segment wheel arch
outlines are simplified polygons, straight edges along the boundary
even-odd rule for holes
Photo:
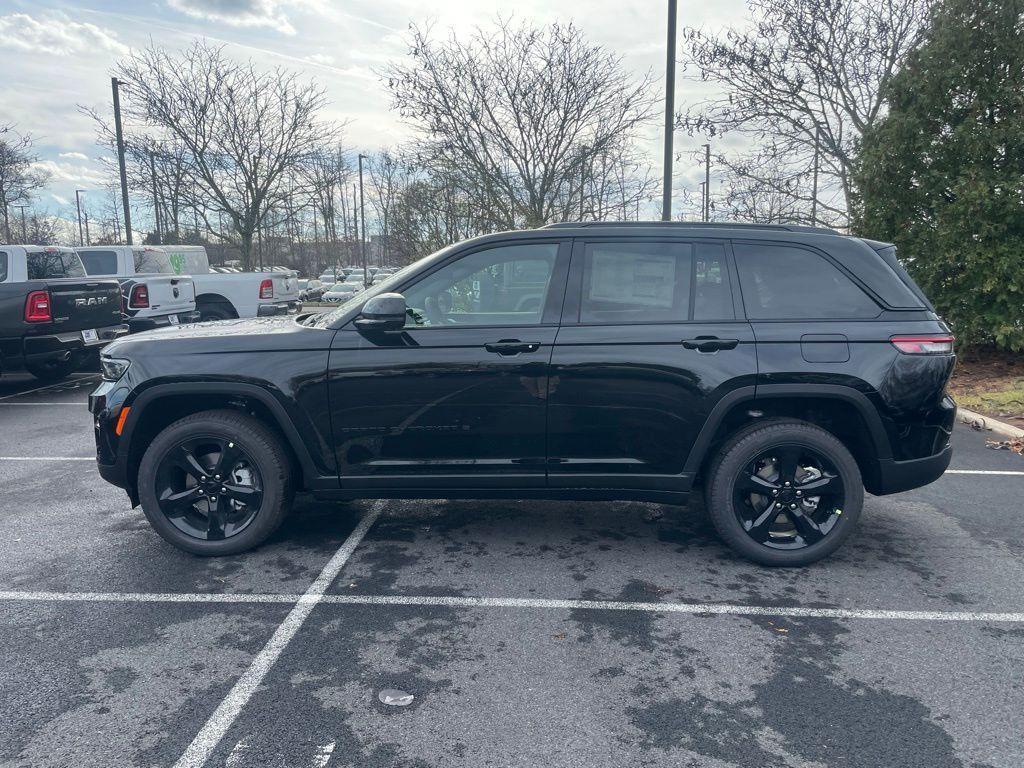
[[[213,292],[207,292],[196,295],[195,300],[197,309],[202,305],[209,305],[214,304],[225,305],[230,308],[235,315],[235,317],[239,317],[238,310],[229,298],[221,294]]]
[[[738,429],[760,420],[771,418],[792,418],[808,422],[829,431],[844,443],[856,459],[867,489],[871,491],[879,482],[879,459],[889,458],[892,454],[889,439],[876,408],[864,393],[845,385],[778,384],[741,387],[722,397],[713,409],[692,448],[683,471],[702,477],[719,445]]]
[[[282,405],[269,391],[256,385],[224,382],[191,382],[155,385],[143,391],[128,404],[131,409],[125,424],[120,451],[124,451],[126,472],[129,494],[136,500],[138,471],[142,456],[154,436],[168,425],[189,414],[216,409],[234,409],[254,417],[278,435],[291,463],[296,489],[310,489],[324,485],[326,476],[318,469],[307,446]]]

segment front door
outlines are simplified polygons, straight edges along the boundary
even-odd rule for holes
[[[409,317],[404,331],[385,333],[343,329],[336,336],[330,359],[330,393],[334,441],[342,488],[541,487],[545,484],[545,423],[548,368],[565,286],[570,248],[555,240],[491,244],[458,254],[400,289],[406,299]]]
[[[561,327],[552,356],[549,391],[549,485],[553,487],[644,489],[679,492],[688,490],[692,477],[683,472],[687,456],[711,409],[725,393],[738,386],[754,384],[757,369],[754,337],[731,290],[736,282],[724,241],[598,238],[576,242]]]

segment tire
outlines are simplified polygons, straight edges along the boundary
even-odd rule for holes
[[[57,382],[64,379],[78,368],[81,361],[76,355],[72,354],[67,360],[53,360],[42,363],[26,363],[25,367],[28,372],[39,380],[47,382]]]
[[[750,426],[738,432],[727,440],[710,465],[705,490],[705,507],[719,535],[738,554],[759,564],[770,566],[804,566],[822,559],[835,551],[856,528],[863,506],[863,482],[856,460],[834,435],[812,424],[795,420],[778,420]],[[787,466],[797,467],[796,472],[785,473]],[[801,489],[821,489],[815,497],[812,490],[797,492]],[[792,483],[783,478],[793,476]]]
[[[153,528],[167,541],[183,551],[202,556],[218,556],[236,554],[257,547],[276,531],[290,510],[294,493],[289,461],[278,437],[259,421],[245,414],[229,410],[199,412],[174,422],[155,437],[143,456],[138,473],[138,488],[143,511]],[[200,483],[197,470],[183,471],[182,465],[197,466],[180,458],[190,453],[206,472]],[[190,496],[174,506],[174,515],[169,516],[167,494],[171,491]],[[209,477],[224,460],[229,465],[223,479]],[[244,496],[256,498],[254,491],[259,493],[259,506],[239,501]],[[219,444],[221,453],[201,453]],[[249,486],[238,478],[243,471],[250,482]],[[224,494],[223,498],[213,497],[218,490]],[[218,513],[211,512],[216,500]],[[205,498],[193,498],[197,492]],[[205,504],[206,518],[201,512]]]
[[[200,321],[204,322],[209,321],[215,321],[231,319],[235,319],[238,317],[231,307],[222,303],[218,302],[214,303],[203,304],[198,307],[200,314]]]

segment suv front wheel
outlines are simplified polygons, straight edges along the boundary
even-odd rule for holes
[[[722,447],[711,467],[706,486],[706,506],[715,527],[724,540],[739,554],[761,564],[773,566],[803,566],[825,557],[839,547],[856,526],[863,506],[863,485],[858,465],[846,447],[832,434],[809,423],[792,420],[779,420],[749,427],[732,436]]]
[[[197,413],[178,420],[159,433],[146,450],[139,468],[138,485],[143,510],[152,527],[166,540],[180,549],[197,555],[212,556],[235,554],[252,548],[263,542],[278,528],[290,509],[293,494],[288,459],[275,435],[259,421],[245,414],[227,409]]]

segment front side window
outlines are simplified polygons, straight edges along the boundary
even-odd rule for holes
[[[77,253],[70,251],[63,251],[54,249],[40,252],[33,252],[26,255],[28,280],[53,279],[67,277],[86,277],[86,271]]]
[[[472,253],[437,270],[404,291],[409,312],[407,327],[481,326],[535,325],[540,323],[550,286],[558,251],[557,243],[534,244],[501,246]]]
[[[774,320],[828,319],[865,319],[877,317],[880,312],[878,305],[846,275],[823,257],[808,249],[794,246],[736,243],[734,249],[745,306],[749,319]]]
[[[89,251],[83,251],[79,253],[88,275],[117,275],[117,256],[115,252],[110,250],[91,250]]]

